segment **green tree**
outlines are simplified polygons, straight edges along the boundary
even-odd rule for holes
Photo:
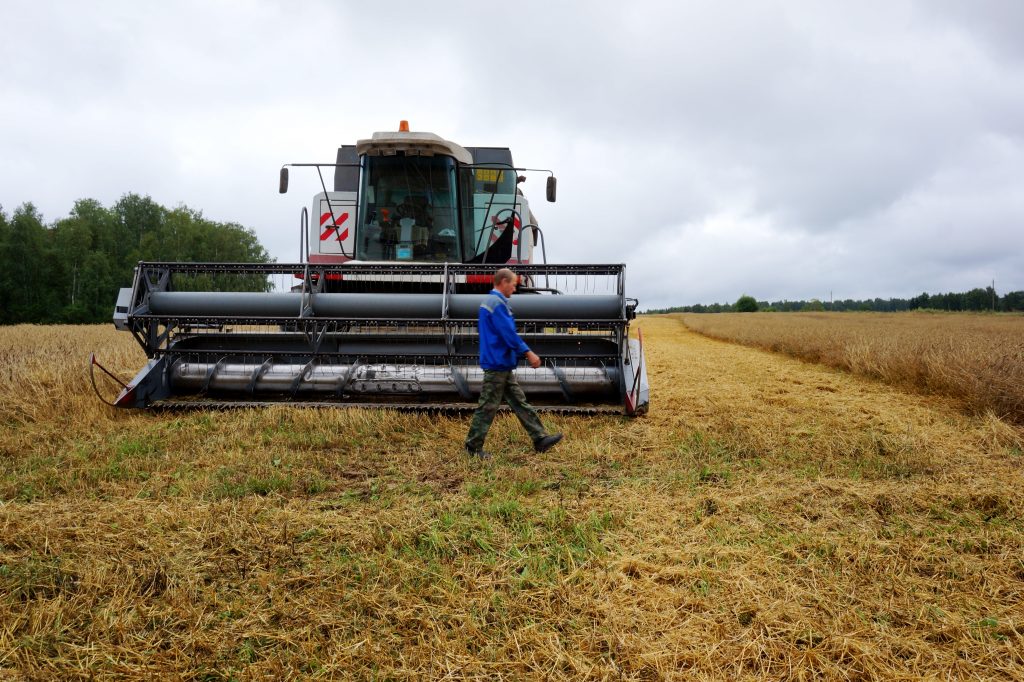
[[[4,293],[5,304],[0,319],[2,323],[48,322],[56,319],[55,303],[57,299],[54,291],[60,278],[53,261],[47,231],[43,224],[42,217],[32,203],[26,203],[14,211],[7,230],[0,259],[3,267],[0,271],[0,288]]]
[[[2,266],[6,263],[7,252],[10,235],[10,228],[7,217],[2,205],[0,205],[0,266]],[[7,288],[7,282],[3,272],[7,268],[1,267],[0,268],[0,323],[5,322],[10,306],[9,292]]]
[[[182,206],[169,211],[149,198],[127,193],[109,209],[92,199],[78,200],[68,216],[47,227],[31,202],[20,206],[9,220],[0,206],[0,295],[0,323],[109,322],[118,288],[130,285],[134,266],[139,260],[264,263],[272,259],[251,230],[235,223],[220,223],[204,219],[201,212]],[[265,276],[208,275],[201,277],[176,279],[174,285],[181,289],[245,290],[268,291],[271,285]]]
[[[1008,312],[1019,311],[1024,311],[1024,291],[1012,291],[1003,296],[1000,301],[1001,309]]]
[[[59,317],[62,321],[74,323],[106,319],[110,308],[110,292],[128,283],[132,267],[127,261],[127,251],[118,244],[121,235],[116,215],[94,200],[86,199],[76,202],[69,216],[56,222],[51,230],[54,253],[60,271],[64,276],[59,289]]]
[[[735,303],[734,308],[736,312],[757,312],[759,308],[757,301],[754,297],[744,294]]]
[[[163,223],[166,210],[147,196],[143,197],[133,193],[122,195],[120,200],[114,205],[113,210],[117,218],[122,243],[128,260],[139,261],[141,257],[143,239],[150,233],[160,229]]]
[[[817,312],[821,312],[825,311],[824,305],[819,299],[813,298],[803,306],[803,311]]]
[[[986,289],[976,288],[970,290],[963,295],[964,302],[963,309],[974,311],[991,310],[994,293],[991,287],[987,287]]]

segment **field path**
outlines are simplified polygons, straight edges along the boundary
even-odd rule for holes
[[[956,402],[940,397],[914,394],[873,380],[857,377],[842,371],[796,360],[782,355],[704,337],[688,330],[677,316],[642,317],[640,325],[644,330],[654,408],[648,419],[662,427],[700,429],[702,423],[724,424],[726,430],[743,432],[750,440],[772,449],[810,444],[813,451],[849,457],[851,444],[878,438],[900,441],[907,446],[935,446],[965,463],[987,459],[992,423],[963,416]],[[946,458],[942,466],[951,475],[955,469]],[[994,427],[1012,437],[1013,429]],[[918,457],[914,465],[925,465]]]

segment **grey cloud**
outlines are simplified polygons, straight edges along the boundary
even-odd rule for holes
[[[549,256],[560,262],[628,261],[630,284],[646,305],[733,300],[745,292],[762,298],[897,295],[981,285],[994,276],[1001,288],[1024,288],[1024,189],[1024,71],[1019,2],[899,1],[837,5],[814,2],[702,2],[452,4],[327,2],[177,3],[22,4],[6,13],[0,82],[0,199],[6,210],[30,199],[52,220],[87,195],[111,204],[124,191],[148,193],[164,204],[188,203],[212,218],[249,224],[279,260],[295,259],[298,211],[319,188],[314,176],[296,174],[290,195],[275,194],[275,172],[284,161],[333,160],[334,148],[405,120],[466,145],[508,145],[519,164],[553,168],[560,178],[558,204],[546,204],[539,175],[525,186],[548,237]]]

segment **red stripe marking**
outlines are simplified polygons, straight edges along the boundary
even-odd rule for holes
[[[340,215],[334,222],[334,225],[339,225],[345,221],[350,215],[346,212]],[[330,219],[332,214],[329,212],[322,214],[320,221],[321,226]]]
[[[328,225],[320,235],[320,242],[329,239],[332,233],[337,233],[337,240],[342,241],[348,238],[349,232],[348,227],[341,231],[339,226],[349,218],[349,213],[346,212],[341,214],[338,218],[334,220],[333,225]],[[330,222],[332,214],[328,212],[323,214],[320,219],[320,224],[323,229],[325,224]]]

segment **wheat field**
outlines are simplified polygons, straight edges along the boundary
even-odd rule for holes
[[[980,413],[990,411],[1006,419],[1024,424],[1024,315],[919,312],[905,313],[819,313],[687,314],[682,318],[689,328],[708,336],[771,350],[929,393],[939,393],[959,399],[967,408]]]
[[[698,335],[674,315],[641,318],[652,388],[652,410],[646,418],[544,416],[567,439],[551,452],[535,456],[514,418],[499,415],[487,445],[498,455],[490,464],[469,463],[460,449],[469,418],[373,411],[270,409],[223,412],[150,413],[114,411],[94,398],[85,367],[89,351],[126,377],[145,362],[131,337],[106,327],[7,327],[0,335],[0,679],[509,679],[1022,679],[1024,668],[1024,431],[991,411],[963,409],[962,398],[892,387],[873,379]]]

